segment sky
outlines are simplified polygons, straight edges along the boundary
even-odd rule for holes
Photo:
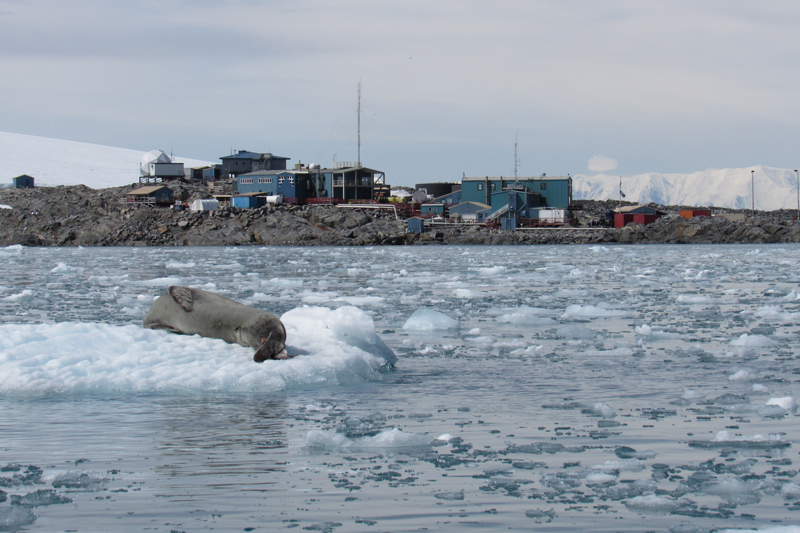
[[[513,176],[618,174],[625,177],[647,172],[680,173],[758,165],[797,169],[800,159],[800,3],[793,0],[492,0],[336,0],[127,0],[121,3],[98,0],[0,0],[0,131],[58,138],[147,151],[155,149],[210,162],[239,149],[273,153],[298,162],[331,165],[360,158],[364,165],[384,172],[391,185],[460,180],[462,176]]]

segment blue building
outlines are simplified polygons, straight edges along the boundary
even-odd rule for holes
[[[34,178],[26,174],[24,174],[19,176],[12,178],[12,183],[14,188],[34,188]]]
[[[476,202],[489,205],[492,211],[490,218],[504,217],[525,218],[536,218],[531,215],[538,208],[544,207],[548,208],[569,209],[572,202],[572,178],[568,176],[509,179],[505,178],[463,178],[461,193],[463,202]]]
[[[280,194],[286,199],[294,198],[300,203],[310,198],[331,198],[338,202],[345,202],[353,200],[374,200],[378,194],[384,194],[386,187],[384,173],[367,167],[344,164],[334,169],[320,168],[316,166],[302,167],[290,170],[263,170],[239,175],[236,182],[237,192],[241,194],[256,192],[272,195]]]
[[[231,199],[231,204],[233,207],[249,209],[256,209],[266,205],[266,196],[258,193],[251,193],[246,195],[234,196]]]

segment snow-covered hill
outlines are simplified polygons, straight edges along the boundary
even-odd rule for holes
[[[621,187],[627,201],[646,203],[652,202],[665,205],[710,206],[749,209],[752,205],[751,189],[755,188],[755,209],[760,210],[797,209],[798,205],[797,175],[793,170],[762,166],[754,166],[740,169],[712,169],[690,174],[670,174],[650,173],[621,178]],[[615,200],[619,198],[620,176],[600,175],[593,176],[577,175],[573,179],[573,195],[575,199]]]
[[[113,187],[138,183],[140,160],[146,151],[118,148],[92,144],[11,133],[0,132],[0,184],[10,184],[13,177],[26,174],[34,177],[36,186],[50,186],[83,184],[95,189]],[[186,167],[204,166],[210,163],[202,161],[175,157],[175,162],[183,162]]]
[[[0,132],[0,184],[10,184],[13,177],[23,174],[34,176],[37,186],[50,186],[83,184],[95,189],[120,186],[138,182],[140,161],[145,151],[110,147],[99,145],[18,134]],[[751,207],[751,170],[755,170],[755,206],[757,210],[797,209],[797,178],[794,170],[760,166],[738,169],[715,169],[689,174],[670,174],[650,173],[622,178],[622,189],[625,194],[625,200],[644,203],[652,202],[665,205],[711,206],[747,209]],[[575,199],[615,200],[619,198],[620,176],[602,175],[575,175],[573,181],[573,194]],[[212,163],[204,161],[175,157],[176,162],[183,162],[187,167],[204,166]]]

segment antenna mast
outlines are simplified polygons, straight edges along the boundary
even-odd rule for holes
[[[514,173],[515,183],[518,182],[518,168],[519,164],[518,153],[518,134],[515,134],[514,159]]]
[[[361,121],[361,81],[359,81],[358,86],[358,106],[357,110],[358,120],[358,136],[357,141],[358,143],[357,158],[359,168],[361,165],[360,148],[361,150],[361,131],[360,127]]]

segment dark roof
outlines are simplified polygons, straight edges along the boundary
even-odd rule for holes
[[[173,192],[168,187],[164,186],[145,186],[129,192],[125,194],[130,195],[147,195],[152,194],[162,189],[166,189],[170,192]]]
[[[258,160],[262,158],[273,159],[279,159],[288,160],[291,158],[279,156],[276,156],[270,153],[255,153],[248,151],[244,150],[240,150],[235,154],[220,157],[220,159],[239,159]]]

